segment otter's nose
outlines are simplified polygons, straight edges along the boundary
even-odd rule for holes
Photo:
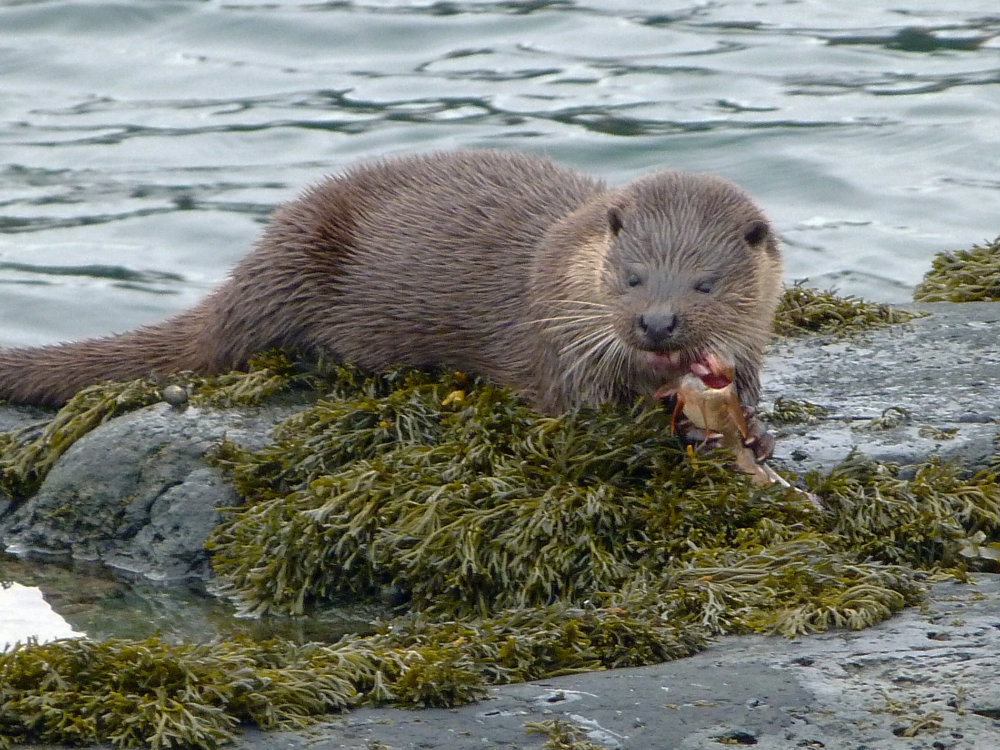
[[[677,316],[669,312],[650,312],[639,315],[637,319],[637,327],[650,346],[655,349],[666,349],[670,343],[678,323]]]

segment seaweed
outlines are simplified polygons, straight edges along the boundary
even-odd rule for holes
[[[776,313],[774,327],[776,333],[783,336],[798,336],[810,334],[824,334],[847,335],[907,322],[921,314],[897,309],[888,305],[862,301],[851,296],[841,297],[830,291],[822,291],[804,286],[801,282],[796,282],[793,286],[786,288]]]
[[[670,414],[647,406],[587,408],[554,418],[536,414],[512,392],[460,373],[401,370],[373,375],[347,365],[304,371],[279,358],[253,371],[210,381],[183,380],[192,397],[252,402],[301,386],[323,390],[306,408],[277,427],[273,444],[255,453],[223,441],[210,459],[229,474],[246,503],[230,511],[210,540],[217,592],[234,600],[242,613],[300,615],[329,600],[400,592],[397,616],[375,624],[374,633],[321,644],[229,639],[210,644],[85,639],[23,644],[0,656],[0,736],[14,742],[111,743],[117,746],[213,748],[233,740],[242,724],[293,728],[329,712],[386,701],[411,706],[453,706],[483,697],[487,686],[585,671],[655,663],[692,654],[718,634],[757,632],[792,636],[838,628],[863,629],[919,602],[929,580],[997,568],[1000,492],[994,472],[967,475],[951,464],[929,461],[906,480],[895,467],[852,458],[833,472],[802,479],[825,508],[817,511],[800,493],[777,486],[754,488],[719,452],[689,450],[669,434]],[[552,747],[586,747],[573,728],[544,723],[529,728],[547,734]],[[808,419],[811,408],[780,409]]]
[[[142,641],[67,639],[44,644],[25,643],[0,656],[0,736],[16,743],[57,742],[68,744],[111,743],[117,747],[183,747],[214,748],[234,740],[241,723],[266,728],[301,728],[313,718],[361,704],[391,701],[412,706],[455,706],[485,697],[485,685],[618,666],[605,645],[609,626],[626,638],[630,634],[657,644],[654,657],[687,656],[702,645],[699,639],[651,618],[637,619],[613,612],[610,626],[597,607],[585,613],[561,606],[505,614],[488,620],[434,623],[418,615],[399,618],[373,637],[347,637],[334,644],[229,640],[211,644],[168,644],[154,637]]]
[[[967,302],[1000,300],[1000,235],[993,240],[982,245],[974,245],[971,249],[940,253],[933,259],[931,268],[914,291],[913,298],[915,302]]]
[[[547,750],[602,750],[604,746],[588,741],[586,732],[570,722],[559,720],[545,720],[537,722],[529,722],[525,724],[526,733],[544,735],[546,739],[543,748]]]
[[[829,410],[823,406],[804,400],[795,400],[782,397],[777,397],[774,402],[772,409],[761,414],[769,423],[779,425],[804,424],[813,424],[828,416]]]
[[[168,645],[153,637],[142,641],[66,639],[44,644],[23,643],[0,655],[0,734],[15,742],[58,742],[66,744],[109,742],[118,747],[189,747],[214,748],[234,740],[239,723],[250,722],[264,728],[301,727],[309,716],[342,708],[356,701],[356,691],[340,670],[317,656],[314,648],[275,643],[226,642],[209,645]]]

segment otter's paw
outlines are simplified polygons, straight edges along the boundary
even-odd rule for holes
[[[743,405],[741,409],[747,426],[747,435],[743,444],[753,452],[758,463],[762,462],[772,455],[776,442],[773,434],[769,432],[757,416],[757,410],[753,407]]]
[[[692,446],[695,450],[708,452],[717,448],[722,444],[722,435],[714,431],[707,434],[705,429],[695,426],[687,417],[682,415],[675,420],[675,434],[679,436],[684,444]]]

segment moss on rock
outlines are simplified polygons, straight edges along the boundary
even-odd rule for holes
[[[149,379],[88,387],[76,394],[57,414],[54,419],[40,430],[30,427],[11,433],[0,434],[0,490],[14,497],[24,497],[35,491],[58,458],[81,437],[94,428],[114,417],[156,402],[160,398],[156,387]]]

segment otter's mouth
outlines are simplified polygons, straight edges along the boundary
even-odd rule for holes
[[[691,373],[699,378],[708,389],[722,389],[728,387],[733,381],[733,367],[714,354],[709,354],[701,361],[692,362],[689,369]]]
[[[654,369],[659,370],[670,370],[675,371],[688,369],[691,362],[690,356],[684,352],[679,350],[667,351],[653,351],[649,350],[645,354],[648,360]]]
[[[681,352],[651,353],[650,354],[668,358],[671,364],[669,368],[674,374],[665,385],[661,386],[654,394],[654,399],[659,399],[675,395],[680,381],[684,378],[690,376],[697,377],[707,389],[720,390],[728,387],[733,383],[734,373],[734,366],[722,357],[714,353],[687,355]],[[676,367],[673,362],[677,363]]]
[[[724,359],[713,353],[683,350],[646,350],[644,353],[649,363],[654,370],[674,374],[684,374],[690,372],[702,378],[721,377],[732,370],[732,366],[727,364]]]

